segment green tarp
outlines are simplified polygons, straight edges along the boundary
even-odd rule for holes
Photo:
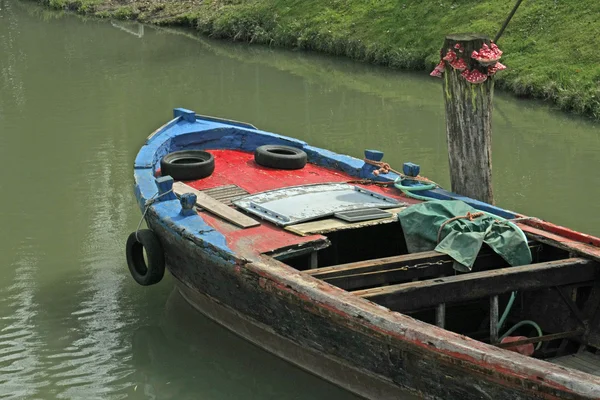
[[[408,248],[410,253],[434,250],[448,255],[455,260],[454,269],[461,271],[470,271],[484,242],[512,266],[531,264],[532,259],[525,235],[519,228],[503,219],[489,214],[471,220],[467,219],[458,219],[445,224],[442,230],[438,244],[438,232],[443,223],[451,218],[480,212],[462,201],[444,200],[434,200],[408,207],[398,215],[400,220]]]

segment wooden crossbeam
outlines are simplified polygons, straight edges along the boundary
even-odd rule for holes
[[[524,339],[522,340],[505,343],[499,343],[494,345],[501,348],[509,348],[518,346],[526,344],[531,344],[545,341],[549,341],[559,339],[570,338],[580,336],[585,332],[582,330],[575,330],[573,331],[563,332],[559,333],[546,335]]]
[[[419,264],[429,264],[441,261],[451,261],[451,258],[445,254],[434,251],[423,252],[382,258],[362,261],[319,268],[306,272],[319,279],[325,279],[353,274],[368,273],[409,266],[415,266]]]
[[[433,251],[410,254],[363,261],[322,268],[306,271],[306,273],[346,290],[355,290],[360,288],[371,287],[392,283],[445,275],[455,275],[452,258],[445,254]],[[491,266],[500,267],[508,264],[491,250],[483,250],[478,256],[474,265],[475,269],[487,268]],[[531,244],[530,249],[534,252],[542,246],[539,244]]]
[[[399,208],[385,209],[385,211],[394,214],[389,217],[378,219],[356,222],[347,222],[337,218],[331,218],[313,221],[286,226],[285,229],[301,236],[306,236],[314,234],[319,234],[350,229],[358,229],[364,227],[397,222],[397,214],[405,209],[407,207],[397,207]]]
[[[492,270],[458,275],[421,281],[412,282],[356,291],[352,292],[358,296],[368,299],[396,311],[404,311],[415,310],[434,306],[438,304],[478,299],[517,290],[529,290],[592,281],[599,276],[600,264],[592,260],[580,258],[571,258],[562,260]]]

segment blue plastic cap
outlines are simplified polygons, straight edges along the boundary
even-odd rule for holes
[[[366,159],[374,161],[380,161],[383,159],[384,155],[384,153],[380,151],[376,150],[366,150],[364,151],[365,157]]]
[[[408,176],[413,177],[415,177],[419,175],[420,171],[420,166],[411,162],[408,162],[403,164],[403,173]]]
[[[175,108],[173,111],[174,118],[180,117],[184,120],[188,122],[195,122],[196,118],[196,114],[194,111],[183,108]]]
[[[191,193],[185,193],[180,196],[180,203],[182,208],[181,213],[181,214],[186,216],[188,215],[192,215],[196,214],[195,210],[193,208],[196,203],[197,197],[195,194]]]

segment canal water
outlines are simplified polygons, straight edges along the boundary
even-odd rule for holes
[[[124,242],[141,218],[132,194],[132,162],[146,135],[171,117],[171,108],[182,106],[201,113],[251,122],[261,128],[293,136],[335,151],[360,156],[365,147],[385,150],[385,159],[397,167],[407,160],[421,164],[424,175],[449,188],[441,82],[422,74],[403,73],[315,55],[209,41],[184,32],[144,27],[131,23],[90,20],[45,10],[30,3],[0,0],[0,222],[0,399],[354,399],[352,395],[255,348],[194,312],[172,290],[173,282],[168,278],[152,288],[138,288],[129,277],[124,258]],[[497,94],[495,101],[493,151],[495,194],[499,205],[600,236],[599,128],[590,121],[565,116],[545,105]]]

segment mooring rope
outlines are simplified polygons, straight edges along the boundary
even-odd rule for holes
[[[138,237],[138,233],[142,223],[144,220],[146,214],[150,206],[160,198],[174,191],[171,189],[161,194],[159,196],[157,191],[152,197],[145,201],[144,206],[145,207],[141,218],[138,224],[135,232],[136,240],[140,241],[139,240]]]
[[[390,164],[385,162],[375,161],[364,158],[363,161],[367,164],[369,164],[380,168],[372,172],[376,176],[383,173],[384,174],[391,172],[395,173],[403,179],[408,179],[420,182],[424,182],[430,184],[436,184],[427,178],[419,176],[414,177],[408,176],[399,171],[395,170],[396,169],[391,168]]]
[[[485,213],[483,212],[474,212],[476,213],[467,212],[467,214],[466,215],[453,217],[448,219],[442,223],[438,231],[437,238],[437,243],[439,244],[440,242],[442,231],[445,226],[449,223],[460,219],[468,219],[469,221],[473,221],[474,219],[485,215]]]

